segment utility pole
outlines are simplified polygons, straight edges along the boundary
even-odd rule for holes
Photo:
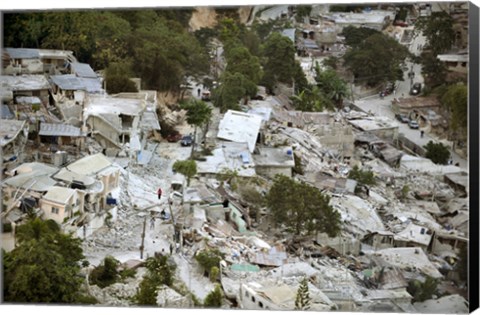
[[[145,236],[146,224],[146,217],[144,218],[142,235],[142,240],[140,248],[140,259],[143,259],[144,243]]]

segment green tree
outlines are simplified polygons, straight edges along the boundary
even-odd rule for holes
[[[119,261],[111,256],[105,256],[103,263],[92,270],[89,277],[90,283],[98,285],[100,288],[104,288],[113,284],[119,280],[119,273],[117,269],[119,265]]]
[[[232,73],[225,71],[222,75],[221,80],[221,84],[218,88],[214,90],[214,94],[213,99],[214,106],[219,107],[221,112],[225,112],[229,109],[236,110],[240,110],[239,102],[243,97],[248,96],[252,97],[256,95],[257,89],[256,84],[246,78],[243,74],[236,72],[237,73]]]
[[[338,68],[339,58],[334,56],[332,56],[325,58],[322,63],[326,67],[335,70]]]
[[[345,36],[345,44],[352,47],[358,46],[363,43],[366,39],[373,35],[378,35],[382,33],[380,31],[370,28],[362,27],[348,26],[344,28],[343,29],[341,35]]]
[[[340,231],[340,214],[329,205],[330,200],[329,197],[323,194],[317,189],[305,183],[298,182],[284,175],[276,175],[274,182],[266,197],[268,207],[276,224],[284,224],[299,235],[303,232],[309,233],[316,232],[324,232],[333,237],[337,235]]]
[[[308,280],[305,278],[303,278],[300,283],[299,287],[297,291],[295,302],[295,310],[300,310],[304,311],[310,309],[311,300],[309,294],[308,284]]]
[[[426,153],[425,157],[430,159],[430,160],[436,164],[447,164],[448,161],[450,157],[450,152],[448,148],[441,143],[434,143],[433,141],[429,141],[424,147],[426,149]]]
[[[407,48],[399,43],[395,39],[383,34],[374,34],[355,46],[348,50],[344,56],[344,64],[349,70],[353,72],[356,82],[370,86],[374,86],[383,82],[392,82],[398,80],[403,80],[403,75],[402,66],[409,53]]]
[[[449,122],[452,133],[459,133],[462,139],[466,139],[468,130],[468,90],[466,85],[462,83],[458,84],[450,85],[445,93],[441,98],[442,104],[451,114]]]
[[[263,47],[263,57],[265,61],[263,65],[264,71],[264,77],[263,84],[271,91],[277,82],[291,84],[295,71],[295,58],[294,60],[295,50],[294,45],[290,39],[284,36],[279,33],[275,32],[268,37]]]
[[[204,304],[205,307],[216,308],[221,307],[223,303],[223,293],[220,285],[218,283],[213,290],[205,297]]]
[[[36,218],[18,228],[18,246],[12,251],[3,255],[4,276],[4,299],[8,302],[51,303],[78,303],[80,296],[79,291],[82,280],[78,275],[80,270],[79,261],[84,258],[80,244],[80,240],[61,233],[59,227],[54,225],[53,221],[46,222]]]
[[[360,169],[356,164],[350,171],[348,177],[349,178],[355,180],[360,184],[367,185],[369,186],[376,185],[376,182],[375,177],[372,171],[368,171],[368,170],[364,171]]]
[[[229,51],[227,57],[227,66],[225,71],[232,73],[240,73],[245,76],[246,79],[250,80],[254,84],[258,84],[263,74],[262,71],[259,59],[255,56],[253,56],[247,48],[243,46],[237,46]]]
[[[156,305],[156,300],[159,286],[163,285],[172,286],[174,279],[174,274],[176,266],[170,263],[167,256],[159,256],[157,257],[153,257],[147,258],[146,263],[147,272],[139,286],[139,290],[134,299],[138,305]]]
[[[453,29],[453,19],[446,11],[441,11],[437,12],[434,12],[429,16],[419,18],[415,24],[415,30],[423,33],[427,40],[427,46],[424,48],[431,50],[435,56],[450,50],[455,40],[455,32]]]
[[[330,69],[324,70],[326,71],[321,71],[320,67],[317,64],[316,69],[316,81],[321,93],[327,97],[330,100],[335,103],[336,106],[340,108],[343,106],[343,100],[350,95],[346,82],[338,76],[338,75],[334,70]]]
[[[197,127],[200,127],[209,122],[212,116],[212,108],[206,103],[200,100],[192,98],[190,100],[182,104],[181,108],[187,111],[187,121],[189,124],[194,126],[194,131],[192,147],[191,153],[190,157],[193,158],[195,144],[197,132]]]
[[[310,5],[299,5],[295,7],[296,9],[296,14],[295,18],[297,22],[302,22],[304,17],[309,17],[312,9],[312,6]]]
[[[195,256],[195,260],[199,263],[202,268],[208,272],[210,272],[213,267],[219,267],[220,261],[224,258],[224,254],[219,251],[220,250],[214,249],[205,249],[203,250],[198,252]]]
[[[407,291],[413,298],[412,302],[422,302],[426,300],[431,299],[433,295],[436,295],[437,293],[438,280],[431,277],[427,276],[424,283],[418,280],[413,280],[408,283]]]
[[[182,160],[184,161],[177,160],[173,165],[173,170],[187,177],[187,186],[189,186],[191,178],[197,174],[197,166],[195,161],[193,160]]]
[[[430,51],[423,51],[420,57],[420,62],[422,66],[422,75],[424,78],[426,84],[433,88],[442,84],[445,82],[447,74],[447,68],[445,64],[437,58],[437,55]]]

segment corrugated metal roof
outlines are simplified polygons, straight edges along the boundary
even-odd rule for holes
[[[258,251],[250,263],[267,266],[273,266],[277,267],[282,265],[286,263],[287,259],[287,254],[283,246],[277,245],[271,248],[268,252]]]
[[[87,92],[92,93],[96,93],[103,92],[102,85],[102,84],[99,78],[87,78],[82,77],[78,78],[82,85],[85,86]]]
[[[219,131],[217,137],[223,139],[235,142],[247,142],[250,153],[255,149],[255,146],[262,121],[261,117],[256,115],[244,113],[242,112],[229,110],[224,116],[219,125]]]
[[[98,76],[94,71],[89,64],[75,62],[71,64],[72,69],[78,77],[89,78],[97,78]]]
[[[54,202],[62,204],[67,204],[67,203],[69,199],[75,192],[75,190],[73,189],[62,187],[55,186],[50,188],[46,194],[44,195],[42,199],[45,199]]]
[[[38,49],[24,48],[5,48],[5,50],[9,55],[11,59],[38,59],[40,58],[39,51]]]
[[[80,128],[75,127],[71,125],[63,124],[59,124],[41,123],[40,128],[39,135],[44,136],[66,136],[77,137],[81,136],[81,133]]]
[[[55,84],[60,88],[63,90],[86,90],[86,88],[82,81],[74,75],[72,74],[69,74],[65,75],[53,75],[50,77],[54,84]]]

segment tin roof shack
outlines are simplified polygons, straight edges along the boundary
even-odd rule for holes
[[[12,167],[23,161],[22,155],[28,136],[28,126],[25,121],[11,120],[6,120],[0,119],[0,145],[2,148],[2,153],[3,165],[4,169],[7,169]],[[5,170],[1,170],[2,172]]]
[[[92,96],[89,97],[89,102],[85,105],[84,116],[83,118],[86,124],[90,129],[92,134],[102,147],[106,149],[107,154],[115,156],[121,149],[128,147],[130,155],[136,157],[141,150],[140,131],[139,127],[141,118],[146,106],[145,100],[109,97]]]
[[[43,74],[43,64],[40,60],[39,49],[21,48],[4,48],[4,52],[8,55],[8,62],[3,63],[2,74],[9,75],[36,74]]]
[[[66,73],[68,63],[76,61],[72,51],[44,49],[26,48],[5,48],[5,51],[9,57],[9,62],[4,63],[4,74],[55,74]]]
[[[275,148],[265,147],[257,147],[258,154],[253,154],[253,159],[255,163],[255,169],[258,174],[273,179],[277,174],[281,174],[290,177],[292,176],[292,171],[295,166],[293,151],[292,147],[279,147]]]
[[[386,117],[367,117],[363,119],[358,119],[348,120],[348,122],[356,128],[362,131],[369,132],[379,137],[384,139],[393,140],[398,138],[398,123]]]
[[[48,81],[45,76],[41,75],[33,75],[11,76],[4,76],[0,76],[1,89],[3,90],[12,91],[14,98],[18,96],[34,96],[39,97],[43,105],[49,105],[49,93],[50,85]]]
[[[101,82],[99,78],[88,78],[78,77],[73,74],[67,74],[63,75],[53,75],[49,78],[52,83],[52,95],[57,106],[65,104],[65,106],[70,107],[74,105],[83,105],[87,93],[103,93]],[[79,120],[81,117],[79,114]]]
[[[204,175],[215,175],[225,173],[226,171],[237,172],[239,177],[251,177],[256,175],[255,170],[255,164],[251,154],[247,143],[231,142],[218,142],[216,148],[212,151],[212,155],[206,157],[206,161],[197,161],[197,173]]]
[[[424,276],[429,276],[436,279],[442,278],[443,276],[429,259],[422,249],[417,247],[407,248],[391,248],[379,250],[373,253],[368,255],[377,266],[382,267],[396,267],[402,270],[405,279],[409,280]]]
[[[218,138],[234,142],[247,143],[249,151],[252,153],[254,150],[259,137],[260,129],[262,125],[262,119],[259,115],[245,113],[231,110],[228,110],[219,124],[219,130],[216,138]]]
[[[81,132],[80,128],[75,127],[71,125],[65,124],[55,124],[45,123],[41,122],[40,125],[40,130],[38,134],[42,143],[54,144],[60,146],[60,148],[64,146],[72,146],[76,147],[80,150],[83,148],[85,140],[85,135]]]
[[[54,186],[50,188],[40,201],[40,207],[43,211],[43,218],[47,220],[52,219],[61,225],[69,219],[83,211],[83,195],[77,193],[77,190],[63,187]]]

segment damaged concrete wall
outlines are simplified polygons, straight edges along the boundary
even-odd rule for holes
[[[288,177],[292,177],[292,168],[290,167],[285,167],[265,166],[257,166],[259,165],[255,166],[255,170],[258,175],[261,175],[266,177],[272,179],[278,174],[279,175],[284,175]]]

